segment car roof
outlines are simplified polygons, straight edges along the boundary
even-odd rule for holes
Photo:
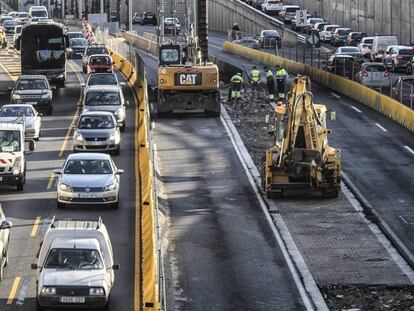
[[[295,5],[286,5],[281,8],[299,8],[299,6]]]
[[[342,26],[335,24],[327,24],[329,25],[325,25],[325,27],[337,27],[337,28]]]
[[[97,91],[95,90],[102,91],[119,91],[120,88],[118,86],[108,85],[91,85],[87,90],[87,92],[92,91]]]
[[[61,238],[58,238],[54,239],[50,247],[50,248],[69,249],[91,249],[98,250],[100,249],[100,245],[97,239],[93,238],[81,238],[73,239]]]
[[[85,116],[95,116],[93,115],[102,116],[113,116],[112,112],[106,111],[89,111],[87,112],[82,112],[80,116],[80,117]]]
[[[341,28],[337,28],[336,31],[341,30],[353,30],[351,28],[343,27],[339,27]]]
[[[4,108],[5,107],[25,107],[34,108],[32,104],[7,104],[3,105],[0,109]]]
[[[111,58],[111,56],[107,54],[93,54],[89,56],[89,58],[96,57],[107,57]]]
[[[101,153],[73,153],[69,155],[67,159],[74,160],[87,160],[85,159],[92,160],[108,160],[111,158],[109,154]]]
[[[17,78],[19,79],[42,79],[47,80],[46,76],[42,75],[22,75]]]

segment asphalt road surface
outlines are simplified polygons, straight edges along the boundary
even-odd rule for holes
[[[330,137],[330,144],[341,149],[343,157],[343,171],[347,173],[352,181],[367,200],[387,223],[412,254],[414,254],[414,203],[414,139],[412,133],[385,116],[353,100],[332,92],[326,88],[313,84],[312,89],[317,102],[321,102],[337,113],[337,122],[329,122],[332,129]],[[264,68],[261,64],[236,56],[222,52],[221,47],[226,38],[224,34],[209,32],[209,54],[238,67],[244,66],[248,72],[254,64],[259,68]],[[138,32],[153,32],[154,26],[136,26]]]
[[[97,220],[100,215],[109,230],[114,252],[115,262],[120,264],[121,268],[116,273],[115,284],[111,294],[110,310],[133,310],[134,302],[134,255],[135,243],[134,238],[135,224],[134,143],[134,118],[135,100],[129,87],[124,87],[124,93],[126,98],[131,104],[128,108],[126,132],[122,133],[121,154],[114,157],[117,166],[126,172],[121,178],[120,206],[119,210],[113,210],[106,207],[68,207],[62,210],[57,210],[56,203],[56,178],[51,177],[53,169],[61,167],[65,159],[72,149],[71,138],[73,132],[68,129],[74,118],[81,93],[80,80],[86,77],[81,73],[80,61],[71,60],[67,66],[67,81],[66,86],[55,91],[53,104],[54,108],[53,116],[42,117],[42,136],[37,144],[35,152],[27,157],[27,182],[23,192],[16,192],[15,187],[5,186],[0,186],[0,201],[6,215],[13,223],[9,253],[9,264],[5,269],[5,277],[0,286],[0,310],[35,310],[35,271],[30,269],[30,264],[34,262],[39,248],[39,244],[51,219],[55,217],[59,219],[80,219]],[[0,67],[0,92],[6,94],[5,86],[10,85],[10,77]],[[0,105],[8,104],[9,100],[9,95],[0,95]]]

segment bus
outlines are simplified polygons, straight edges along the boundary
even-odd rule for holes
[[[69,41],[66,35],[66,29],[64,25],[50,21],[40,21],[27,24],[22,29],[21,34],[16,43],[16,48],[21,52],[21,73],[24,75],[45,75],[49,81],[60,86],[64,86],[66,75],[66,58],[65,53]]]

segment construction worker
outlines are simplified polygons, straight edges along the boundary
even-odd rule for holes
[[[254,66],[250,72],[250,81],[252,89],[252,99],[256,94],[256,98],[260,93],[259,92],[260,87],[261,75],[261,71],[256,68],[258,67]]]
[[[279,99],[284,99],[285,95],[285,85],[288,74],[286,70],[278,65],[276,65],[276,79],[278,90],[278,95]]]
[[[266,76],[267,85],[268,93],[268,97],[269,101],[274,101],[275,83],[273,75],[273,74],[269,68],[268,67],[264,67],[264,69]]]
[[[231,78],[231,101],[235,99],[238,100],[241,98],[241,90],[242,86],[244,89],[244,80],[241,73],[239,72]]]

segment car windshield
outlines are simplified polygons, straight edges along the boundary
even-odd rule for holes
[[[401,49],[403,50],[399,50],[398,54],[406,56],[410,56],[414,55],[414,50],[412,49]]]
[[[86,39],[80,38],[73,38],[68,42],[70,42],[70,46],[85,46],[85,48],[88,44],[88,41]]]
[[[345,35],[346,33],[346,35],[350,33],[352,31],[350,30],[338,30],[338,34],[341,35]]]
[[[41,79],[21,79],[20,81],[19,79],[16,85],[16,90],[30,90],[47,89],[47,86],[45,81]]]
[[[97,85],[117,85],[118,83],[118,81],[115,75],[109,74],[98,74],[94,75],[91,75],[88,80],[88,86]]]
[[[23,115],[27,117],[32,117],[34,116],[34,112],[32,108],[31,107],[23,106],[12,106],[6,107],[8,106],[3,106],[0,111],[0,117],[18,117]]]
[[[366,65],[364,70],[369,72],[373,71],[374,72],[384,72],[386,71],[386,67],[383,65]]]
[[[73,33],[69,33],[67,34],[69,39],[78,38],[84,38],[83,34],[81,32],[77,33],[79,32],[71,32]]]
[[[38,10],[38,11],[35,10],[31,12],[31,15],[34,17],[47,17],[47,12],[42,10]]]
[[[75,159],[71,160],[68,160],[65,167],[64,172],[66,174],[74,174],[81,175],[98,174],[96,175],[112,174],[112,169],[110,164],[108,160],[102,160]]]
[[[21,151],[21,147],[20,142],[21,142],[20,135],[20,131],[16,130],[0,130],[0,152],[16,152]]]
[[[285,11],[288,12],[292,13],[297,11],[298,9],[299,11],[299,7],[289,7],[288,9],[287,7]]]
[[[89,47],[87,50],[86,55],[89,56],[95,54],[108,54],[108,51],[106,47]]]
[[[103,56],[92,56],[90,59],[90,64],[93,65],[111,65],[111,61],[109,57]]]
[[[321,22],[323,22],[323,19],[317,18],[313,18],[309,20],[310,24],[314,25],[315,24]]]
[[[8,20],[4,21],[3,25],[6,26],[8,26],[15,25],[15,21],[13,20]]]
[[[279,36],[279,33],[276,31],[264,31],[263,34],[264,37],[275,37]]]
[[[93,106],[112,105],[120,105],[120,98],[118,92],[112,91],[91,91],[87,93],[85,101],[85,105],[89,106]]]
[[[24,12],[20,12],[18,15],[19,18],[23,18],[28,16],[28,13]]]
[[[354,47],[344,47],[340,49],[340,53],[353,53],[357,52],[358,53],[360,52],[358,48]]]
[[[103,115],[99,116],[82,116],[79,122],[78,127],[80,129],[107,129],[114,128],[114,123],[112,117],[108,115]]]
[[[150,17],[150,18],[154,16],[154,13],[150,12],[146,12],[145,15],[146,17]]]
[[[364,38],[363,43],[368,45],[369,44],[373,45],[371,44],[373,44],[373,39],[365,39]]]
[[[50,251],[45,262],[44,268],[55,269],[87,270],[98,270],[103,269],[103,265],[101,256],[97,250],[87,249],[68,249],[54,248],[50,250]]]

